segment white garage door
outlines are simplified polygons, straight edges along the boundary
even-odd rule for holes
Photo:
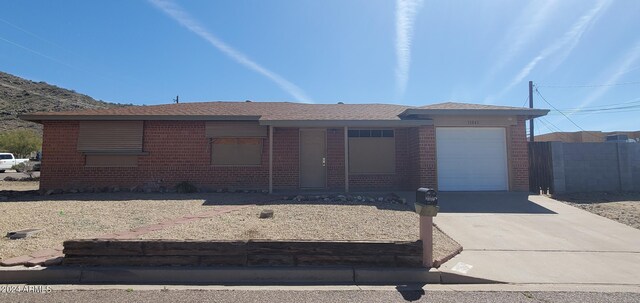
[[[436,133],[438,189],[442,191],[477,191],[508,190],[507,154],[506,149],[506,136],[504,128],[472,128],[438,127]]]

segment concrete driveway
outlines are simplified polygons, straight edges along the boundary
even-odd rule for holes
[[[465,251],[441,266],[440,271],[505,282],[513,283],[594,284],[617,284],[640,285],[640,230],[619,223],[542,196],[530,196],[519,193],[440,193],[441,213],[433,220],[438,226],[461,244]]]

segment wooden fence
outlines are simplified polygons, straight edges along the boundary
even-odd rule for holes
[[[554,194],[552,153],[551,142],[528,142],[529,160],[529,188],[531,193],[540,194]]]

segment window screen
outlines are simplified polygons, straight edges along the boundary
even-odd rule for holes
[[[143,121],[81,121],[80,124],[78,141],[77,146],[78,150],[82,152],[112,152],[116,153],[129,152],[141,152],[143,144]]]
[[[262,155],[263,139],[255,138],[216,138],[212,140],[212,165],[261,165]]]
[[[391,174],[395,173],[395,140],[393,130],[349,130],[348,134],[349,140],[349,172],[355,174]]]

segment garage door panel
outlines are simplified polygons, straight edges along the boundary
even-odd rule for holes
[[[436,141],[438,168],[438,180],[439,190],[446,191],[470,191],[493,190],[508,190],[506,142],[505,128],[465,128],[441,127],[436,129]]]

